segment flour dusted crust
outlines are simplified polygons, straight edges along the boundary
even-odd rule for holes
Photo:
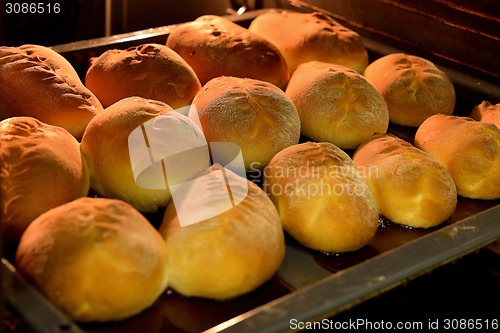
[[[453,84],[445,73],[428,60],[417,56],[400,53],[395,53],[380,58],[369,64],[364,73],[365,78],[376,87],[386,100],[389,111],[390,121],[395,124],[413,127],[417,127],[426,119],[435,114],[451,115],[454,111],[455,103],[455,92]]]
[[[161,294],[167,286],[167,254],[164,241],[156,229],[137,211],[131,206],[119,200],[100,198],[81,198],[55,208],[38,217],[27,229],[20,242],[16,255],[16,269],[32,283],[55,305],[66,314],[75,320],[83,322],[117,320],[132,316],[150,306]]]
[[[222,17],[213,15],[204,15],[191,22],[182,25],[173,30],[169,36],[166,45],[182,56],[194,70],[203,85],[213,78],[221,76],[232,76],[244,78],[251,78],[266,81],[284,89],[289,79],[289,71],[284,58],[276,46],[261,36]]]
[[[274,12],[269,12],[257,16],[250,25],[249,30],[262,36],[276,45],[283,55],[292,74],[301,63],[316,61],[342,65],[362,73],[368,64],[368,55],[361,37],[353,31],[343,26],[331,18],[320,13]]]
[[[300,120],[296,107],[283,91],[270,83],[258,80],[233,77],[218,77],[208,82],[193,100],[193,106],[196,107],[204,134],[208,142],[232,142],[240,147],[245,164],[246,169],[254,171],[263,168],[276,153],[289,146],[298,143],[300,136]]]
[[[339,253],[358,250],[367,244],[375,234],[377,229],[379,213],[376,201],[365,180],[359,173],[349,156],[335,145],[326,142],[320,143],[307,142],[289,147],[275,155],[263,172],[264,178],[264,188],[274,203],[278,210],[284,230],[304,246],[318,251]]]
[[[201,87],[200,83],[195,73],[182,57],[165,45],[153,44],[144,44],[124,50],[116,49],[109,50],[97,57],[91,59],[91,65],[86,73],[85,84],[99,99],[105,108],[125,97],[137,96],[162,101],[175,109],[188,105]]]
[[[286,90],[286,94],[296,106],[300,116],[302,135],[312,140],[319,142],[323,141],[330,142],[343,149],[353,149],[369,139],[375,134],[387,132],[389,122],[389,115],[386,103],[380,93],[360,74],[344,66],[315,61],[311,61],[300,65],[292,76]]]
[[[90,120],[103,109],[101,104],[92,92],[84,86],[71,64],[61,55],[49,48],[37,45],[23,45],[18,47],[0,47],[0,119],[18,116],[27,116],[36,118],[48,124],[60,126],[66,129],[79,140],[86,126]]]
[[[375,137],[358,148],[353,157],[353,162],[367,181],[369,186],[377,201],[380,212],[392,222],[416,228],[427,228],[436,226],[446,221],[454,212],[457,202],[457,192],[453,179],[447,169],[428,154],[407,142],[392,135],[383,134]]]
[[[86,163],[82,157],[77,140],[67,131],[61,127],[49,125],[30,117],[14,117],[0,121],[0,191],[1,215],[5,242],[11,244],[17,244],[21,236],[30,223],[41,214],[57,206],[86,195],[89,190],[89,175]]]
[[[500,129],[494,125],[489,123],[479,122],[467,117],[450,116],[438,114],[429,118],[419,127],[415,136],[415,145],[426,152],[448,169],[456,185],[458,194],[464,197],[476,199],[500,199]]]

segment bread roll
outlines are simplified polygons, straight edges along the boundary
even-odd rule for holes
[[[300,116],[302,134],[312,140],[330,142],[343,149],[353,149],[363,142],[371,138],[374,134],[387,132],[389,117],[387,106],[381,94],[360,74],[343,66],[314,61],[299,66],[293,75],[286,90],[286,94],[296,106]]]
[[[457,192],[453,179],[448,171],[431,156],[407,142],[392,135],[383,134],[375,137],[368,142],[361,145],[353,155],[353,161],[361,174],[366,179],[371,190],[374,195],[381,213],[392,222],[416,228],[428,228],[436,226],[446,221],[454,212],[457,202]]]
[[[45,123],[63,127],[79,140],[88,122],[98,113],[103,110],[101,104],[91,91],[84,86],[71,64],[63,57],[51,49],[46,47],[35,45],[25,45],[18,47],[0,47],[0,119],[18,116],[28,116],[36,118]]]
[[[262,36],[276,45],[283,55],[292,75],[299,64],[311,61],[318,61],[342,65],[361,73],[368,64],[368,55],[361,37],[356,33],[338,23],[330,17],[320,13],[276,12],[269,12],[257,16],[249,26],[249,30]]]
[[[166,240],[169,266],[169,286],[183,295],[223,300],[236,297],[254,290],[272,277],[277,271],[284,258],[285,250],[284,237],[278,214],[273,204],[264,192],[255,184],[227,170],[212,167],[200,177],[196,178],[185,193],[180,205],[171,201],[168,206],[161,226],[159,230]],[[190,212],[195,216],[198,212],[213,211],[213,217],[182,227],[177,211],[186,202],[194,207]],[[227,200],[237,197],[243,199],[237,204],[233,203],[227,211],[223,209]]]
[[[454,86],[445,73],[428,60],[420,57],[399,53],[387,55],[372,62],[364,71],[364,75],[381,93],[386,100],[389,111],[390,121],[395,124],[413,127],[417,127],[427,118],[438,113],[449,115],[453,113],[455,105],[455,93]]]
[[[325,142],[319,143],[308,142],[289,147],[276,154],[263,172],[263,187],[271,198],[278,210],[283,227],[289,234],[304,246],[318,251],[338,253],[358,250],[367,244],[375,234],[377,229],[379,213],[375,199],[363,177],[359,173],[349,156],[333,144]]]
[[[100,198],[81,198],[48,211],[33,221],[21,239],[16,255],[16,269],[36,287],[59,309],[75,320],[84,322],[117,320],[134,315],[151,305],[167,287],[167,256],[165,243],[160,235],[144,217],[131,206],[119,200]]]
[[[464,197],[476,199],[500,199],[500,129],[493,124],[478,122],[470,118],[444,115],[439,114],[430,117],[418,128],[415,138],[415,145],[429,154],[446,168],[450,173],[456,185],[458,194]]]
[[[300,136],[300,119],[296,108],[290,99],[277,87],[264,81],[231,77],[220,77],[210,80],[195,97],[192,104],[196,108],[203,131],[208,142],[231,142],[240,146],[246,169],[254,171],[263,168],[276,153],[288,146],[298,143]]]
[[[165,114],[173,109],[163,102],[136,97],[130,97],[121,100],[107,108],[101,113],[92,119],[85,132],[81,144],[81,150],[89,166],[90,172],[90,187],[104,197],[119,199],[126,201],[142,212],[154,212],[160,207],[166,206],[171,196],[167,184],[162,184],[161,189],[153,189],[145,188],[137,184],[133,173],[129,148],[129,137],[132,131],[158,115]]]
[[[125,97],[138,96],[150,99],[160,100],[175,109],[188,105],[201,86],[199,81],[191,67],[176,53],[166,46],[157,44],[144,44],[139,46],[129,48],[125,50],[113,49],[105,52],[99,56],[91,59],[91,65],[86,73],[85,84],[99,99],[105,108]]]
[[[491,104],[491,103],[487,101],[483,101],[482,103],[475,106],[472,110],[470,117],[478,121],[495,124],[500,129],[500,103],[495,104]]]
[[[70,133],[61,127],[49,125],[30,117],[14,117],[0,121],[0,188],[1,216],[6,243],[17,244],[22,234],[31,222],[41,214],[50,209],[88,194],[89,188],[89,176],[87,166],[81,155],[78,142]]]
[[[166,45],[182,56],[194,70],[203,85],[213,78],[221,76],[231,76],[256,79],[266,81],[284,89],[289,79],[289,72],[285,61],[279,50],[272,43],[260,36],[222,17],[211,15],[204,15],[191,22],[182,25],[172,31],[168,38]]]

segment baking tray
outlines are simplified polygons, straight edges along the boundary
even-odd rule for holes
[[[467,199],[460,197],[454,214],[445,224],[428,230],[404,228],[381,218],[379,228],[373,240],[362,249],[355,252],[338,255],[329,255],[307,249],[286,236],[286,257],[277,274],[269,281],[255,291],[236,299],[222,302],[198,298],[184,297],[168,289],[152,306],[136,316],[122,321],[106,323],[78,324],[72,322],[56,309],[18,274],[12,264],[13,251],[7,251],[6,258],[1,261],[6,275],[2,280],[4,294],[7,300],[7,309],[20,319],[19,324],[28,327],[28,332],[56,332],[119,333],[138,332],[150,333],[171,332],[281,332],[290,330],[290,320],[294,319],[303,322],[330,318],[363,302],[488,245],[500,241],[500,200],[488,201]],[[90,58],[112,48],[125,48],[145,43],[164,43],[174,26],[165,26],[136,32],[54,46],[53,48],[70,60],[83,80]],[[463,73],[436,62],[450,77],[457,91],[457,101],[456,114],[467,115],[473,106],[486,99],[496,104],[500,98],[500,87],[489,82]],[[363,36],[371,61],[383,55],[402,51],[397,48]],[[227,17],[245,27],[258,15],[274,9],[262,9]],[[416,130],[390,125],[390,132],[411,141]],[[161,219],[161,212],[146,215],[155,226]]]

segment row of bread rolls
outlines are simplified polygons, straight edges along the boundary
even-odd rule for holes
[[[450,105],[454,105],[454,91],[444,73],[422,59],[400,54],[382,58],[377,66],[365,63],[366,51],[359,46],[359,36],[341,28],[319,14],[285,17],[299,32],[307,32],[308,42],[329,45],[325,41],[341,37],[337,42],[343,52],[336,59],[306,55],[305,50],[314,49],[311,44],[298,51],[281,51],[295,41],[275,46],[246,30],[214,17],[200,18],[194,26],[187,25],[169,37],[170,46],[148,44],[122,51],[110,51],[92,61],[84,87],[76,80],[69,85],[87,91],[79,95],[95,100],[94,93],[106,110],[94,113],[73,135],[78,139],[82,154],[73,158],[86,161],[80,172],[97,194],[129,203],[123,215],[113,202],[64,199],[59,204],[70,201],[69,208],[43,206],[48,212],[33,222],[18,253],[21,270],[55,302],[78,320],[104,320],[126,317],[143,309],[169,285],[187,295],[222,299],[236,296],[256,288],[276,272],[283,257],[284,246],[281,226],[306,247],[325,252],[346,252],[362,248],[375,235],[379,213],[393,216],[394,222],[416,227],[430,227],[443,222],[452,214],[457,193],[466,196],[449,166],[443,156],[462,155],[465,165],[473,165],[477,159],[468,159],[466,154],[442,152],[449,145],[424,123],[436,113],[450,113]],[[171,107],[187,106],[193,102],[202,131],[209,141],[229,141],[239,144],[248,170],[261,169],[265,176],[263,185],[272,201],[256,186],[249,182],[249,196],[231,210],[199,224],[181,227],[165,180],[163,189],[144,189],[137,185],[128,151],[128,138],[131,131],[158,116],[173,112]],[[158,258],[157,266],[166,269],[164,275],[151,272],[150,280],[135,280],[152,284],[151,290],[141,299],[122,306],[111,302],[105,312],[100,306],[105,298],[95,300],[95,307],[80,294],[70,293],[68,298],[59,297],[72,274],[57,276],[51,268],[71,260],[76,271],[94,255],[115,257],[113,253],[71,252],[71,242],[55,242],[67,231],[41,227],[42,223],[64,219],[68,209],[85,222],[99,218],[111,219],[127,229],[127,223],[114,218],[115,213],[138,224],[135,211],[148,212],[169,205],[160,231],[164,235],[167,261],[163,263],[163,246],[154,242],[140,251]],[[422,142],[438,142],[445,148],[435,149],[416,144],[421,150],[385,135],[389,121],[397,123],[401,117],[410,121],[401,125],[422,126]],[[487,131],[490,140],[479,134],[470,149],[480,156],[487,150],[483,170],[498,170],[498,129],[487,124]],[[115,251],[127,253],[130,249],[121,249],[132,235],[102,231],[98,222],[96,231],[82,234],[79,241],[90,243],[109,238]],[[56,76],[64,58],[35,55],[28,65],[30,75],[38,71]],[[391,196],[389,183],[399,188],[401,203],[395,215],[382,210],[384,200]],[[7,83],[11,52],[32,54],[21,49],[8,48],[8,56],[0,56],[0,80]],[[0,95],[0,114],[5,118],[23,114],[9,111],[13,100],[2,98],[7,92]],[[66,90],[50,85],[48,91],[60,97],[51,99],[62,105]],[[383,179],[372,179],[364,172],[374,165]],[[44,195],[61,192],[61,187],[42,186]],[[37,237],[45,238],[54,247],[37,248]],[[298,144],[300,133],[312,140],[330,142]],[[263,20],[253,28],[263,36],[267,23]],[[52,264],[45,273],[34,272],[34,266]],[[123,267],[142,270],[141,263],[123,263]],[[389,145],[383,153],[378,151],[380,137]],[[471,197],[490,199],[500,196],[494,192],[486,197],[482,193]],[[220,72],[224,60],[235,71]],[[74,110],[68,109],[65,122],[72,123]],[[363,154],[376,156],[363,167]],[[30,115],[41,117],[52,112],[44,110]],[[38,178],[18,181],[31,186]],[[461,132],[460,126],[450,125],[450,132]],[[498,179],[485,177],[486,183],[498,184]],[[357,150],[352,159],[342,150]],[[15,86],[3,85],[9,93],[16,92]],[[31,62],[56,64],[40,68]],[[247,53],[260,61],[254,63],[245,58]],[[257,68],[261,62],[277,70]],[[59,255],[67,251],[74,253],[76,258]],[[393,168],[399,169],[400,178],[394,179]],[[108,285],[99,292],[117,291]],[[263,48],[268,57],[255,56]],[[192,168],[186,167],[185,176],[191,177]],[[235,237],[236,242],[228,243],[228,234]],[[366,67],[364,76],[345,66],[361,71]],[[234,263],[232,271],[227,268],[226,261]],[[158,236],[149,229],[147,238]],[[2,210],[6,192],[2,187]],[[280,51],[289,67],[285,70]],[[419,203],[411,200],[419,192]],[[89,280],[83,279],[78,282],[88,286]],[[25,80],[39,80],[35,74]],[[116,268],[117,280],[123,272]],[[304,54],[305,58],[297,60],[297,54]],[[59,287],[44,289],[44,284]],[[69,131],[74,125],[63,124]],[[465,182],[473,176],[465,174]],[[436,189],[432,183],[444,185]]]

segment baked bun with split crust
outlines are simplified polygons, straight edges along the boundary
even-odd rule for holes
[[[365,180],[359,173],[349,156],[335,145],[326,142],[320,143],[307,142],[289,147],[276,154],[264,171],[263,187],[277,207],[284,230],[304,246],[318,251],[338,253],[358,250],[368,244],[377,231],[379,213],[375,199]]]
[[[81,144],[81,150],[88,164],[90,172],[90,187],[101,196],[116,199],[120,199],[132,205],[141,212],[154,212],[160,207],[166,206],[171,197],[170,191],[165,183],[163,189],[151,189],[142,187],[137,184],[133,172],[129,150],[129,137],[133,130],[159,115],[172,111],[171,107],[160,101],[145,99],[141,97],[130,97],[123,99],[107,108],[90,122],[83,136]]]
[[[186,23],[174,29],[167,39],[166,45],[182,56],[194,70],[203,85],[213,78],[221,76],[231,76],[256,79],[266,81],[284,89],[289,79],[289,71],[285,60],[276,46],[266,39],[223,17],[212,15],[204,15],[192,22]]]
[[[389,123],[389,116],[387,106],[381,94],[360,74],[343,66],[313,61],[300,65],[294,73],[286,90],[286,94],[296,106],[300,116],[302,135],[312,140],[319,142],[323,141],[330,142],[343,149],[353,149],[369,139],[376,133],[386,133]]]
[[[0,119],[18,116],[27,116],[36,118],[45,123],[62,127],[69,131],[76,138],[80,140],[86,126],[90,120],[103,109],[101,104],[91,91],[84,86],[72,65],[61,55],[49,48],[37,45],[23,45],[18,47],[0,47]]]
[[[20,242],[16,255],[16,269],[37,288],[59,309],[75,320],[83,322],[117,320],[132,316],[150,306],[163,292],[167,285],[167,255],[164,241],[156,229],[137,211],[131,206],[119,200],[100,198],[81,198],[48,211],[36,219],[27,229]]]
[[[276,153],[289,146],[298,143],[300,136],[300,120],[296,107],[283,91],[270,83],[258,80],[233,77],[218,77],[208,82],[193,99],[193,106],[197,111],[203,132],[208,142],[231,142],[240,146],[246,169],[254,171],[263,168]]]
[[[472,110],[470,117],[478,121],[495,124],[500,129],[500,103],[495,104],[491,104],[491,103],[487,101],[483,101],[482,103],[475,106]]]
[[[221,300],[234,298],[252,291],[273,277],[283,261],[285,253],[285,245],[283,232],[278,214],[273,204],[261,188],[244,178],[240,177],[228,170],[213,166],[196,178],[189,189],[180,200],[181,207],[174,200],[169,203],[161,226],[159,230],[166,240],[169,266],[169,286],[183,295]],[[192,216],[209,210],[213,216],[195,223],[184,226],[178,212],[180,208]],[[226,211],[224,206],[228,199],[232,202]],[[182,207],[187,202],[193,209]]]
[[[31,222],[41,214],[50,209],[88,194],[89,188],[89,176],[86,163],[82,157],[77,140],[67,131],[61,127],[49,125],[30,117],[14,117],[0,121],[0,186],[1,220],[6,243],[17,244],[22,234]]]
[[[107,107],[123,98],[135,96],[162,101],[175,109],[189,105],[195,95],[201,87],[200,83],[195,73],[182,57],[172,50],[164,45],[156,44],[145,44],[123,50],[115,49],[109,50],[97,57],[91,59],[91,65],[86,73],[85,84],[99,99],[104,107]]]
[[[318,61],[342,65],[362,73],[368,64],[368,55],[361,37],[355,32],[341,25],[330,17],[320,13],[283,12],[270,12],[262,14],[256,17],[249,26],[249,30],[262,36],[276,45],[283,55],[292,74],[301,63],[312,61]]]
[[[353,155],[353,161],[363,177],[367,180],[369,186],[376,199],[381,214],[388,218],[392,222],[411,227],[422,228],[428,228],[436,226],[446,221],[454,212],[457,202],[457,192],[453,179],[447,169],[428,154],[407,142],[392,135],[383,134],[375,137],[358,148]]]
[[[451,115],[454,111],[455,103],[455,92],[454,87],[448,76],[430,61],[417,56],[400,53],[395,53],[380,58],[369,64],[363,74],[381,93],[386,100],[389,111],[390,121],[395,124],[412,127],[417,127],[426,119],[435,114]]]
[[[458,194],[464,197],[476,199],[500,199],[500,129],[492,124],[476,121],[470,118],[437,114],[427,119],[418,129],[415,136],[415,146],[425,151],[445,167],[450,173],[456,185]]]

